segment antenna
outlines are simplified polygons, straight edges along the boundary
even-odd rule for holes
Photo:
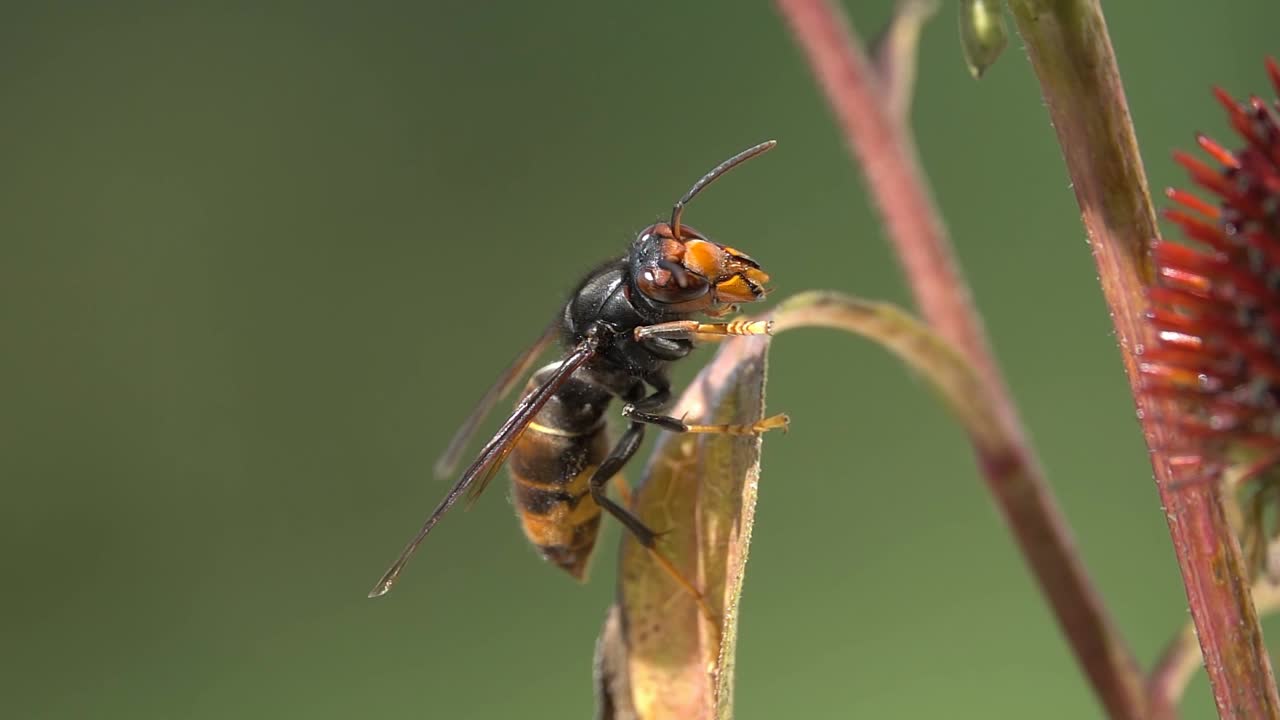
[[[777,144],[775,140],[768,140],[745,150],[724,161],[700,178],[673,206],[670,225],[673,237],[678,241],[682,240],[680,232],[680,220],[684,207],[691,202],[693,198],[714,181],[738,165],[771,149]]]

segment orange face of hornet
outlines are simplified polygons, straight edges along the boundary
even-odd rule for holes
[[[636,286],[646,297],[677,312],[702,312],[712,316],[723,315],[733,311],[736,304],[760,300],[766,295],[769,277],[752,258],[731,247],[710,241],[691,227],[681,226],[679,241],[674,237],[668,224],[659,222],[641,233],[636,248],[637,270],[635,276]]]

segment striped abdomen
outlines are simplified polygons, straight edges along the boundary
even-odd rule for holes
[[[582,580],[599,531],[601,508],[590,495],[588,481],[609,450],[603,415],[610,395],[583,381],[572,377],[539,413],[517,442],[508,461],[513,482],[515,502],[527,537],[544,558]],[[543,368],[531,378],[525,394],[540,385],[548,368]]]

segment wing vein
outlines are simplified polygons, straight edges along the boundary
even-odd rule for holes
[[[388,592],[394,585],[403,569],[418,547],[444,514],[454,505],[460,496],[471,487],[471,496],[478,496],[485,488],[532,420],[542,408],[576,371],[588,362],[596,353],[600,341],[594,335],[581,342],[564,358],[554,374],[540,386],[520,401],[509,418],[481,450],[477,457],[427,519],[396,560],[370,592],[368,597],[378,597]]]
[[[559,329],[559,321],[553,321],[544,330],[537,340],[528,348],[515,358],[486,392],[477,405],[454,434],[445,450],[434,465],[434,472],[437,477],[449,476],[455,469],[462,453],[484,419],[502,398],[508,394],[533,365],[539,355],[554,341]]]

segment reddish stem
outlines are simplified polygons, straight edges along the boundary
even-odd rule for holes
[[[1138,666],[1110,619],[1077,554],[1072,537],[1029,444],[967,288],[958,271],[945,230],[930,197],[905,125],[892,118],[871,66],[844,16],[825,0],[777,0],[777,4],[803,50],[867,178],[921,312],[940,335],[960,349],[982,377],[994,399],[1005,434],[1016,440],[1004,454],[993,455],[979,451],[979,461],[990,493],[1002,513],[1051,606],[1082,667],[1111,717],[1136,720],[1143,717],[1144,700]]]
[[[1009,0],[1040,83],[1079,203],[1138,409],[1190,605],[1219,712],[1222,718],[1277,718],[1280,705],[1236,539],[1226,518],[1220,496],[1209,484],[1174,484],[1174,469],[1161,449],[1171,446],[1157,418],[1171,416],[1162,402],[1143,394],[1136,364],[1148,331],[1143,318],[1146,307],[1145,294],[1150,271],[1146,248],[1158,231],[1125,95],[1101,8],[1097,0]]]

